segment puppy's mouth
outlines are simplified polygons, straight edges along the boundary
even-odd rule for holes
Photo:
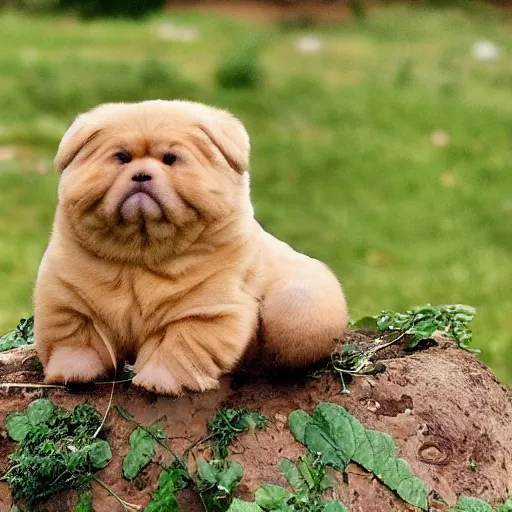
[[[164,216],[162,208],[158,200],[152,192],[146,187],[140,185],[134,186],[125,196],[121,203],[120,210],[120,215],[125,222],[134,223],[145,221],[160,221]]]

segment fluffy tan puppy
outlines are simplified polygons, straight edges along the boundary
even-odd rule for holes
[[[135,384],[160,393],[181,394],[185,389],[202,391],[217,387],[219,376],[233,369],[251,342],[259,344],[257,352],[264,362],[287,367],[302,367],[328,356],[347,325],[348,319],[344,296],[336,277],[321,263],[297,252],[264,231],[254,219],[249,192],[249,138],[241,122],[229,113],[200,104],[180,101],[151,101],[134,104],[106,104],[78,117],[64,136],[54,163],[61,173],[57,207],[51,239],[40,266],[35,293],[35,330],[36,346],[49,383],[92,381],[109,373],[120,360],[135,361]]]

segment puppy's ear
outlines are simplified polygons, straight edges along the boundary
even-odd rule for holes
[[[250,142],[248,134],[242,122],[227,111],[211,108],[209,114],[203,118],[201,129],[208,137],[221,153],[231,168],[240,174],[242,174],[249,169]]]
[[[75,119],[64,135],[60,143],[54,162],[56,168],[60,173],[71,163],[82,149],[98,134],[100,130],[95,128],[87,123],[87,114],[80,114]]]

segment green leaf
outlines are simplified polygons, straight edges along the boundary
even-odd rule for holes
[[[365,316],[354,323],[353,328],[355,329],[373,331],[378,331],[379,327],[376,318],[374,317],[369,316]]]
[[[15,412],[7,415],[5,422],[5,427],[9,436],[14,440],[19,442],[23,441],[32,428],[32,425],[29,420],[27,415],[23,413],[19,413]]]
[[[334,404],[322,403],[316,407],[312,417],[313,421],[306,426],[305,437],[305,443],[309,450],[315,453],[321,453],[324,462],[331,465],[340,471],[344,471],[346,466],[353,456],[356,450],[356,440],[353,429],[353,425],[346,411],[342,408]]]
[[[176,492],[187,485],[189,476],[187,471],[180,467],[171,467],[166,470],[163,470],[160,474],[158,486],[152,497],[151,501],[145,509],[144,512],[179,512],[178,503],[176,499]]]
[[[407,331],[411,334],[417,335],[424,338],[430,338],[438,328],[439,324],[435,319],[429,318],[418,322],[412,327]]]
[[[289,484],[294,490],[297,493],[301,493],[308,489],[308,487],[296,464],[288,459],[282,458],[278,464],[278,468],[281,473],[286,479]]]
[[[320,495],[326,490],[334,486],[333,482],[327,477],[325,464],[318,458],[313,458],[311,453],[299,458],[297,462],[293,462],[287,459],[281,459],[278,465],[280,471],[294,490],[298,498],[305,498],[307,502],[313,496]]]
[[[404,460],[396,458],[396,455],[392,455],[387,461],[383,467],[378,469],[380,470],[379,477],[388,487],[394,490],[398,490],[399,486],[407,479],[412,478],[412,474],[408,465]]]
[[[32,402],[27,406],[26,413],[29,420],[31,424],[35,426],[43,423],[47,423],[51,418],[54,414],[55,407],[50,400],[46,399],[37,399]]]
[[[16,329],[5,334],[1,337],[0,338],[0,352],[9,350],[16,347],[16,343],[17,339],[18,339]]]
[[[217,484],[218,478],[218,473],[214,465],[209,463],[204,457],[200,456],[196,458],[197,471],[198,475],[201,480],[213,486]]]
[[[367,444],[361,444],[354,456],[353,460],[361,465],[367,470],[372,472],[388,487],[392,490],[396,491],[403,500],[424,510],[428,510],[428,492],[423,481],[415,477],[410,469],[409,465],[403,460],[396,457],[396,451],[395,444],[392,438],[386,434],[370,430],[366,430]]]
[[[216,438],[213,447],[213,454],[215,459],[223,459],[227,458],[228,452],[228,447],[241,433],[245,432],[251,428],[261,429],[268,424],[269,420],[257,412],[250,412],[244,409],[236,409],[222,408],[217,411],[215,416],[209,424],[210,433]]]
[[[131,434],[129,439],[130,449],[123,461],[123,473],[124,477],[130,480],[136,477],[143,468],[149,464],[154,454],[154,449],[156,442],[148,432],[141,427],[137,427]]]
[[[387,434],[365,429],[360,422],[343,408],[335,404],[321,403],[316,408],[310,420],[306,425],[303,444],[313,453],[319,453],[324,463],[331,465],[339,471],[344,471],[346,466],[351,460],[359,464],[367,470],[372,472],[390,489],[396,491],[403,500],[424,510],[428,510],[428,492],[424,483],[413,475],[408,464],[404,460],[396,458],[396,448],[393,439]],[[290,477],[297,478],[289,464],[284,466]],[[296,410],[293,414],[302,419],[306,413],[299,415]]]
[[[269,424],[269,420],[267,418],[260,414],[256,412],[249,412],[247,416],[247,421],[248,423],[251,428],[259,429],[263,428]]]
[[[237,462],[232,462],[226,470],[219,473],[217,487],[221,490],[225,491],[226,493],[230,494],[233,490],[239,483],[243,476],[243,468],[241,464]]]
[[[428,491],[424,482],[420,479],[414,476],[410,476],[401,482],[396,490],[398,495],[405,501],[423,510],[428,510]]]
[[[264,512],[257,504],[252,502],[248,502],[235,498],[232,502],[227,512]]]
[[[213,512],[224,512],[231,501],[230,495],[241,479],[243,474],[243,467],[237,462],[231,463],[224,459],[213,459],[208,462],[202,457],[198,457],[196,461],[197,467],[196,482],[196,489],[200,493],[202,502],[206,510]]]
[[[314,423],[312,423],[306,427],[305,443],[310,451],[314,453],[320,453],[325,464],[331,465],[336,469],[342,472],[344,471],[349,461],[345,457],[344,453],[338,449],[337,440],[332,438],[330,434]]]
[[[90,444],[89,453],[89,459],[94,468],[101,469],[107,466],[112,457],[112,453],[109,445],[107,441],[102,440],[98,440],[91,445]]]
[[[321,511],[322,512],[349,512],[349,511],[345,505],[337,501],[328,501],[323,504]]]
[[[77,422],[84,428],[88,428],[94,432],[101,422],[102,421],[102,417],[91,405],[87,404],[78,404],[75,408],[73,412],[73,421]]]
[[[83,492],[79,495],[79,500],[73,512],[94,512],[93,509],[92,493],[90,489]]]
[[[306,426],[312,422],[311,416],[304,411],[299,409],[290,414],[288,418],[288,425],[290,430],[294,436],[297,441],[304,443]]]
[[[226,494],[230,494],[240,481],[243,475],[243,468],[241,464],[237,462],[229,462],[225,460],[212,460],[208,462],[201,456],[196,459],[198,482],[198,487],[203,491],[215,487]]]
[[[413,319],[409,313],[405,314],[398,313],[391,311],[382,311],[378,316],[377,314],[376,319],[379,330],[383,331],[386,330],[404,330],[408,328],[412,325]]]
[[[496,508],[496,512],[512,512],[512,499],[509,499],[502,504],[498,504]]]
[[[261,508],[269,510],[278,509],[284,505],[293,495],[287,490],[277,485],[263,485],[255,492],[255,501]]]
[[[34,343],[34,335],[33,331],[34,325],[34,317],[30,317],[27,319],[21,319],[16,329],[0,337],[0,352],[12,349],[17,347]]]
[[[435,331],[439,331],[445,336],[455,340],[459,347],[466,349],[472,338],[472,334],[469,325],[475,314],[475,309],[469,306],[456,304],[457,305],[448,305],[434,306],[428,305],[410,310],[404,314],[391,311],[383,311],[375,317],[379,330],[391,330],[400,331],[404,334],[409,334],[413,338],[406,344],[410,348],[415,347],[420,341],[431,338]]]
[[[455,507],[450,508],[447,512],[494,512],[493,508],[483,500],[476,498],[468,497],[462,496],[464,497],[459,497],[458,501]]]
[[[316,465],[311,454],[309,454],[304,457],[300,457],[296,464],[297,469],[302,480],[302,484],[296,492],[298,494],[309,494],[310,491],[320,491],[317,488],[322,482],[325,465],[322,463]]]
[[[389,460],[396,458],[396,449],[393,439],[387,434],[371,430],[366,430],[366,436],[369,443],[360,446],[361,453],[355,453],[354,461],[359,463],[359,460],[365,469],[374,472],[379,479],[385,471]],[[371,454],[372,464],[367,467],[363,465],[362,461],[364,457],[368,457],[369,460],[371,455],[366,453],[369,450]]]

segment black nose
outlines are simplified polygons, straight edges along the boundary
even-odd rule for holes
[[[144,182],[149,181],[153,178],[151,176],[143,173],[139,173],[132,176],[132,181],[139,182]]]

